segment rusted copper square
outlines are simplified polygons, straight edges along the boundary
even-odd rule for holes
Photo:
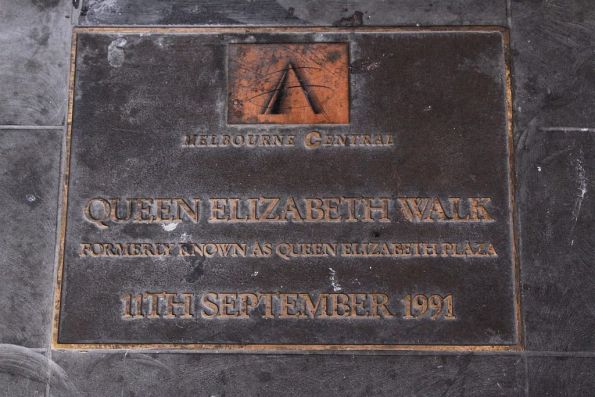
[[[233,124],[349,124],[348,43],[309,43],[307,44],[229,44],[228,105],[228,123]]]

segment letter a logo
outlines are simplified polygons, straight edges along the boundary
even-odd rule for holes
[[[275,88],[270,94],[269,98],[264,104],[261,114],[280,114],[289,112],[293,109],[303,108],[309,108],[315,114],[321,113],[315,101],[313,92],[311,92],[307,84],[297,68],[290,62],[283,71]]]
[[[305,44],[230,44],[228,48],[228,123],[233,124],[349,124],[348,49],[347,43],[307,43]]]

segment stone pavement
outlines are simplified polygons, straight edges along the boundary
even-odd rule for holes
[[[595,152],[595,7],[591,0],[465,0],[311,1],[265,0],[261,1],[107,0],[0,0],[0,201],[6,218],[0,231],[0,396],[227,395],[342,395],[588,396],[595,394],[595,288],[593,203]],[[232,26],[445,26],[490,25],[509,28],[511,38],[514,150],[522,312],[522,350],[495,352],[478,351],[306,352],[255,352],[175,350],[92,350],[52,349],[51,334],[58,252],[63,161],[64,157],[71,30],[75,26],[155,25]]]

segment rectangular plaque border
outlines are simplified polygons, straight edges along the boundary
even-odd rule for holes
[[[522,326],[520,283],[520,261],[518,253],[518,216],[515,197],[516,178],[515,174],[513,129],[511,73],[510,38],[509,29],[501,26],[479,25],[471,26],[443,26],[421,27],[410,26],[396,27],[325,27],[315,26],[289,27],[275,26],[253,27],[229,27],[225,26],[211,27],[201,27],[179,26],[175,27],[147,26],[117,26],[73,27],[71,42],[66,133],[62,159],[62,195],[60,199],[59,234],[57,240],[57,267],[55,275],[54,301],[51,331],[51,348],[61,350],[186,350],[223,353],[228,352],[294,352],[298,353],[356,351],[419,351],[462,352],[479,351],[486,352],[509,351],[524,351],[524,340]],[[434,33],[436,32],[459,32],[498,33],[502,35],[505,65],[505,104],[508,151],[508,179],[512,265],[515,343],[509,344],[461,345],[431,344],[257,344],[219,343],[60,343],[58,339],[60,318],[68,203],[68,185],[70,176],[72,123],[76,65],[77,38],[79,33],[129,34],[148,33],[177,34],[237,33],[241,34],[260,33]]]

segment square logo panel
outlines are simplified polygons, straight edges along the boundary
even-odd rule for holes
[[[228,103],[228,124],[349,124],[348,43],[306,43],[304,44],[229,44]]]

